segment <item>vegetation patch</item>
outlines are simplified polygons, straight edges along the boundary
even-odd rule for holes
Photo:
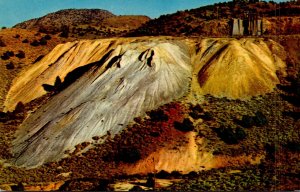
[[[182,121],[184,122],[180,122],[176,121],[174,123],[174,128],[180,131],[185,132],[193,131],[194,130],[194,126],[190,119],[186,118]]]

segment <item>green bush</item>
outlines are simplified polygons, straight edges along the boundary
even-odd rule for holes
[[[285,146],[285,147],[294,152],[300,152],[300,143],[298,142],[289,141]]]
[[[241,122],[240,120],[240,125],[246,128],[249,128],[255,125],[254,121],[254,117],[247,115],[243,115]]]
[[[268,124],[268,122],[267,117],[261,112],[259,111],[255,113],[255,116],[243,115],[242,120],[237,120],[237,123],[245,128],[250,128],[254,126],[260,127]]]
[[[133,148],[129,147],[123,147],[125,148],[121,148],[115,158],[115,161],[119,161],[127,163],[134,163],[141,159],[141,155],[140,151],[136,148],[132,147]]]
[[[235,130],[230,127],[227,128],[223,126],[222,127],[214,129],[218,136],[221,140],[228,144],[238,144],[239,142],[240,141],[246,139],[247,135],[245,131],[241,128],[236,128]]]
[[[39,40],[39,44],[42,45],[47,45],[47,40],[43,37]]]
[[[13,63],[12,62],[8,62],[10,63],[6,64],[6,68],[10,70],[10,69],[14,69],[15,67]]]
[[[193,119],[197,119],[201,118],[203,111],[203,110],[199,104],[198,104],[194,106],[191,106],[190,108],[191,112],[189,114]]]
[[[202,114],[201,117],[202,119],[208,121],[209,121],[213,120],[213,116],[212,113],[208,112],[204,112],[203,116]]]
[[[27,39],[25,39],[21,42],[24,43],[29,43],[29,40]]]
[[[13,51],[6,51],[6,53],[5,51],[1,57],[2,60],[6,60],[11,59],[9,58],[15,56],[15,55]]]
[[[51,40],[51,36],[48,34],[44,36],[44,39],[47,40]]]
[[[180,122],[176,121],[174,123],[174,128],[180,131],[185,132],[193,131],[194,130],[194,126],[192,122],[191,123],[190,119],[186,118],[182,121],[184,122]]]
[[[6,46],[5,42],[1,39],[0,40],[0,47],[6,47]]]
[[[157,121],[168,121],[169,117],[168,119],[168,115],[166,115],[162,109],[156,109],[158,110],[153,110],[147,113],[150,117],[152,119],[150,120]]]
[[[38,41],[36,40],[34,40],[34,41],[30,43],[30,45],[35,47],[40,45]]]
[[[263,126],[269,123],[268,122],[268,121],[266,117],[262,112],[258,111],[258,113],[257,111],[254,117],[254,122],[256,126],[261,127],[259,126]]]
[[[25,52],[20,50],[16,55],[16,58],[17,56],[20,60],[21,59],[25,58]]]

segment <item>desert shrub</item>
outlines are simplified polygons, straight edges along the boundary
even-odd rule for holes
[[[174,178],[178,178],[182,176],[182,174],[178,171],[172,171],[170,174],[170,176]]]
[[[25,58],[25,52],[20,50],[16,55],[16,57],[21,58],[19,59]]]
[[[255,125],[261,127],[259,126],[263,126],[269,123],[268,122],[268,121],[266,117],[262,112],[259,111],[255,113],[254,119]]]
[[[108,191],[108,185],[110,184],[110,180],[106,179],[101,179],[98,181],[98,185],[89,191]]]
[[[8,27],[3,26],[2,29],[6,29]]]
[[[7,121],[9,117],[7,113],[0,111],[0,122],[6,122]]]
[[[174,122],[174,128],[180,131],[185,132],[193,131],[194,130],[194,126],[192,122],[189,120],[191,119],[185,118],[182,123],[177,121]]]
[[[10,70],[10,69],[14,69],[15,67],[13,63],[12,62],[8,62],[10,63],[6,64],[6,68]]]
[[[276,145],[275,144],[271,144],[267,143],[265,146],[266,154],[266,158],[271,160],[274,161],[275,161],[275,154],[278,149]]]
[[[44,36],[44,39],[47,40],[51,40],[51,36],[48,34]]]
[[[12,51],[7,51],[6,53],[11,57],[15,56],[14,52]]]
[[[141,186],[136,185],[132,187],[129,191],[144,191],[143,188],[139,187]]]
[[[230,144],[238,144],[238,140],[232,128],[229,127],[229,128],[222,127],[224,128],[219,128],[217,134],[218,132],[218,135],[225,143]]]
[[[49,32],[46,27],[42,26],[40,26],[38,32],[41,33],[49,33]]]
[[[191,111],[190,113],[189,111],[189,116],[193,118],[194,119],[199,119],[201,117],[201,113],[195,112],[196,111]]]
[[[6,47],[6,45],[4,41],[0,38],[0,47]]]
[[[149,174],[146,182],[146,186],[149,187],[153,187],[151,188],[155,187],[155,182],[154,175],[153,174]]]
[[[40,45],[38,41],[36,40],[35,40],[29,44],[32,46],[36,46],[35,47]]]
[[[300,152],[300,142],[296,142],[290,141],[285,145],[285,147],[294,152]]]
[[[204,112],[203,116],[202,114],[201,117],[202,119],[208,121],[209,121],[213,120],[213,116],[212,113],[208,112]]]
[[[238,144],[240,140],[242,140],[246,138],[247,136],[245,132],[242,128],[238,128],[235,130],[230,127],[226,128],[223,125],[222,127],[215,129],[214,129],[218,136],[221,140],[228,144]]]
[[[69,27],[67,26],[63,26],[62,29],[62,31],[59,36],[64,38],[68,38],[69,36]]]
[[[25,188],[23,184],[21,182],[16,185],[12,185],[11,188],[12,191],[24,191]]]
[[[300,105],[300,73],[298,72],[297,76],[295,76],[287,77],[286,79],[291,82],[291,85],[289,86],[279,86],[279,88],[289,94],[290,95],[285,94],[281,94],[281,98],[282,96],[283,100],[285,100],[297,107],[299,107]]]
[[[131,147],[123,147],[125,148],[121,148],[116,156],[116,159],[114,159],[118,162],[119,161],[127,163],[134,163],[141,159],[141,155],[139,150],[137,148]]]
[[[296,121],[300,119],[300,112],[286,111],[282,113],[284,116],[290,116],[291,117]]]
[[[203,110],[199,104],[198,104],[194,106],[191,106],[190,108],[191,112],[188,114],[194,119],[199,119],[201,117]]]
[[[150,117],[152,119],[150,120],[157,121],[168,121],[169,117],[168,119],[168,115],[166,115],[162,109],[156,109],[158,110],[153,110],[147,113]]]
[[[150,132],[150,136],[155,137],[159,137],[160,135],[160,133],[158,132]]]
[[[242,119],[239,123],[240,125],[246,128],[250,128],[250,127],[254,126],[255,122],[254,124],[254,117],[248,115],[244,115],[243,114]]]
[[[39,40],[39,44],[42,45],[47,45],[47,40],[43,37]]]
[[[161,179],[165,179],[169,177],[170,175],[170,173],[166,172],[168,171],[162,170],[156,174],[156,177]]]
[[[135,117],[134,120],[136,123],[141,123],[142,121],[141,117]]]
[[[242,120],[238,121],[237,119],[237,123],[242,126],[246,128],[252,128],[250,127],[255,126],[260,127],[268,124],[268,122],[267,117],[261,112],[259,111],[255,113],[255,116],[243,115]]]
[[[6,53],[5,51],[1,57],[2,60],[8,60],[9,58],[14,56],[15,55],[13,51],[6,51]]]
[[[198,177],[198,173],[196,171],[192,171],[187,174],[188,178],[194,178]]]
[[[0,119],[3,118],[7,117],[6,116],[6,113],[1,111],[0,112]]]
[[[2,60],[8,60],[10,57],[6,52],[4,53],[3,54],[1,57]]]
[[[236,127],[235,133],[237,140],[241,140],[245,139],[247,135],[246,134],[244,130],[245,129],[243,129],[239,127],[237,129]]]
[[[21,42],[24,43],[29,43],[29,40],[27,39],[25,39]]]

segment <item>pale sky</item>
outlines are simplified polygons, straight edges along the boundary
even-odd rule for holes
[[[196,8],[206,5],[217,3],[223,0],[0,0],[0,27],[4,26],[11,27],[16,24],[23,21],[43,16],[49,13],[57,11],[62,9],[77,8],[96,8],[108,10],[114,14],[119,15],[146,15],[152,18],[156,18],[160,16],[160,15],[173,13],[179,10],[183,10],[187,9]],[[276,0],[274,1],[278,2],[281,0]]]

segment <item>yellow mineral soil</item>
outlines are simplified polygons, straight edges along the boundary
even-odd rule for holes
[[[226,97],[232,99],[246,99],[250,97],[264,94],[272,91],[279,82],[278,78],[276,74],[277,71],[284,75],[285,73],[285,64],[280,57],[271,51],[269,47],[280,50],[281,53],[285,53],[283,47],[271,40],[265,41],[262,39],[246,39],[244,38],[239,40],[235,39],[206,39],[202,40],[199,46],[199,52],[195,54],[194,63],[194,67],[193,86],[194,90],[202,92],[202,94],[210,94],[216,97]]]
[[[266,40],[255,38],[244,38],[239,40],[227,38],[209,38],[205,39],[186,39],[181,41],[189,46],[187,51],[191,52],[191,63],[194,67],[192,89],[198,93],[205,94],[210,94],[219,97],[226,97],[234,99],[242,99],[271,92],[275,86],[279,81],[276,75],[276,70],[285,75],[284,50],[278,43],[271,40]],[[4,111],[12,111],[18,102],[27,103],[45,94],[42,84],[46,84],[53,85],[57,76],[63,81],[67,74],[77,68],[98,61],[105,56],[105,54],[114,49],[119,45],[123,45],[123,49],[130,48],[130,44],[135,43],[142,45],[146,38],[120,38],[116,39],[88,40],[72,42],[59,45],[39,62],[23,72],[15,79],[13,84],[6,97],[4,105]],[[164,37],[148,38],[153,43],[161,41]],[[175,40],[165,37],[166,41],[171,43]],[[278,50],[273,53],[272,50]]]
[[[17,78],[14,81],[13,85],[10,90],[6,97],[7,98],[4,105],[6,110],[13,110],[17,103],[20,102],[27,103],[45,94],[47,92],[43,89],[42,84],[46,84],[53,85],[55,81],[56,77],[58,77],[63,81],[67,74],[77,68],[100,60],[108,51],[115,48],[119,44],[118,40],[110,39],[108,40],[96,40],[92,41],[90,40],[70,42],[56,46],[55,48],[40,61],[28,69],[19,74]]]

